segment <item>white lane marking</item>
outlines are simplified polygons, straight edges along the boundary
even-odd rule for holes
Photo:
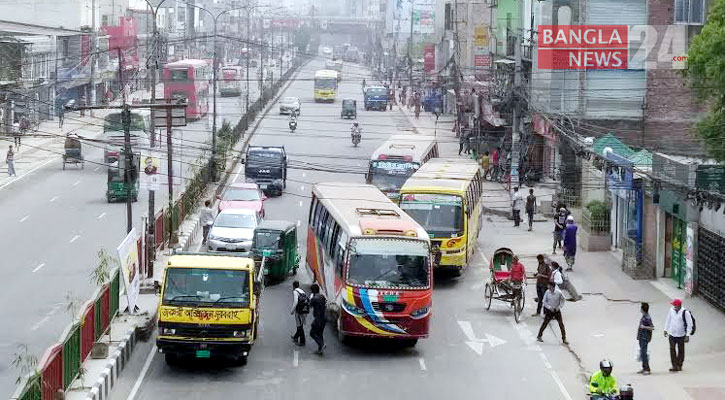
[[[144,379],[147,374],[152,361],[157,351],[156,345],[153,345],[147,358],[138,377],[135,382],[126,400],[133,400],[135,397]]]
[[[53,197],[48,201],[53,202],[58,199],[58,196],[55,196]]]
[[[478,338],[476,337],[471,324],[469,321],[457,321],[459,326],[463,332],[467,339],[466,344],[475,352],[479,355],[482,355],[484,347],[484,343],[487,343],[493,348],[506,343],[506,341],[487,333],[485,333],[486,338]]]
[[[304,185],[301,185],[300,190],[303,191],[304,191]]]
[[[32,331],[34,331],[40,328],[40,326],[41,326],[50,319],[50,316],[46,315],[46,316],[34,324],[31,328]]]
[[[540,357],[544,363],[545,367],[547,368],[565,400],[572,400],[572,399],[556,372],[551,365],[541,347],[538,343],[534,342],[534,336],[526,324],[517,324],[511,319],[510,323],[517,332],[524,343],[526,343],[528,348],[539,353]]]
[[[93,171],[95,172],[98,171],[101,167],[102,166],[100,166],[96,167]]]
[[[81,183],[81,180],[78,180],[72,184],[72,186],[76,186]]]
[[[303,206],[303,202],[301,200],[299,203],[300,208],[301,207]]]
[[[296,224],[298,228],[301,224],[301,220],[297,220],[297,223]]]
[[[556,383],[559,388],[560,391],[566,400],[573,400],[563,384],[555,370],[552,369],[550,372],[552,377]]]
[[[0,185],[0,190],[4,189],[7,186],[20,180],[24,177],[30,175],[35,171],[43,167],[49,163],[54,161],[56,160],[52,159],[33,168],[24,174],[17,177],[13,180],[6,183],[2,185]]]
[[[306,173],[304,171],[302,174],[302,177],[306,177]]]
[[[421,371],[427,371],[427,370],[424,358],[420,357],[419,360],[418,360]]]
[[[34,273],[36,272],[45,266],[45,263],[40,263],[36,268],[31,271]]]
[[[97,218],[97,219],[101,219],[106,216],[107,213],[105,212],[101,213]]]
[[[80,238],[80,235],[75,235],[69,242],[69,243],[73,243],[75,241],[79,238]]]
[[[296,368],[299,366],[299,351],[295,350],[293,352],[293,367]]]
[[[19,222],[21,222],[21,223],[25,221],[29,218],[29,215],[24,216],[23,218],[21,218]]]
[[[604,337],[605,335],[600,333],[598,334],[594,334],[591,336],[598,338]]]

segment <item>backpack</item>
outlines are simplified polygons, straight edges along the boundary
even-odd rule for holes
[[[308,314],[310,310],[310,304],[308,295],[303,291],[301,290],[297,292],[298,296],[297,306],[296,304],[295,312],[299,314]]]
[[[696,330],[696,321],[694,315],[688,310],[683,310],[682,317],[686,335],[688,330],[687,327],[687,323],[685,313],[689,313],[693,323],[692,327],[691,336],[695,334]]]

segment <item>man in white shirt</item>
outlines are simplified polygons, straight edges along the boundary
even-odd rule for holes
[[[556,319],[560,328],[561,336],[563,344],[568,345],[565,328],[563,323],[561,311],[566,301],[562,293],[553,282],[549,282],[547,290],[542,300],[543,305],[544,319],[538,333],[537,338],[538,342],[543,342],[542,336],[544,331],[552,319]]]
[[[689,340],[694,324],[690,312],[682,308],[682,301],[679,299],[674,299],[671,303],[672,306],[668,313],[664,326],[665,331],[663,336],[669,337],[670,355],[672,366],[669,371],[674,372],[681,371],[685,355],[685,345]]]
[[[516,227],[520,226],[521,219],[520,214],[522,209],[523,201],[523,195],[519,191],[519,187],[514,187],[514,193],[512,197],[512,211],[514,222],[514,226]]]
[[[206,199],[205,205],[200,212],[200,223],[202,226],[203,232],[203,236],[202,245],[206,244],[208,235],[215,218],[214,211],[211,207],[211,201]]]
[[[307,313],[309,313],[309,297],[300,286],[299,281],[295,280],[293,283],[293,300],[290,314],[294,315],[295,318],[296,330],[295,334],[291,337],[292,341],[299,346],[305,346],[306,338],[305,339],[304,327]]]

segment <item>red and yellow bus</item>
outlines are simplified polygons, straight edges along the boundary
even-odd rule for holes
[[[204,60],[187,59],[165,64],[163,71],[164,93],[164,98],[174,100],[183,99],[188,102],[186,113],[187,119],[196,120],[204,116],[208,113],[209,105],[209,88],[208,73],[209,67]]]
[[[338,334],[342,341],[351,336],[398,339],[408,346],[414,346],[418,339],[428,337],[432,303],[432,262],[429,237],[423,228],[393,203],[373,185],[346,183],[320,183],[313,186],[308,228],[306,264],[329,301],[329,308],[336,317]]]

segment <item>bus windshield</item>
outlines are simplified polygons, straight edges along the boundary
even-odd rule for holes
[[[378,160],[371,162],[371,182],[382,191],[395,190],[399,190],[409,177],[419,168],[419,164],[414,162],[394,161],[382,161]]]
[[[315,89],[335,89],[337,86],[337,81],[336,79],[328,78],[317,78],[315,81]]]
[[[237,308],[248,307],[250,298],[248,271],[238,270],[222,270],[203,268],[168,268],[163,299],[163,304],[173,306],[222,307]]]
[[[384,96],[388,94],[388,93],[387,89],[383,88],[371,88],[367,89],[366,94],[370,96]]]
[[[111,113],[104,118],[104,132],[112,131],[116,131],[123,132],[123,126],[121,118],[121,113]],[[144,118],[142,115],[131,113],[131,118],[130,131],[145,131],[146,127],[144,122]]]
[[[435,194],[407,194],[402,197],[400,207],[417,222],[424,227],[431,237],[456,237],[463,233],[463,210],[461,197],[455,195]]]
[[[186,82],[189,80],[188,75],[188,70],[189,69],[186,68],[182,69],[170,69],[169,72],[169,80],[172,82]]]
[[[352,240],[347,280],[349,284],[370,287],[423,288],[429,286],[429,249],[426,242],[418,240],[390,239],[376,239],[368,238]]]

